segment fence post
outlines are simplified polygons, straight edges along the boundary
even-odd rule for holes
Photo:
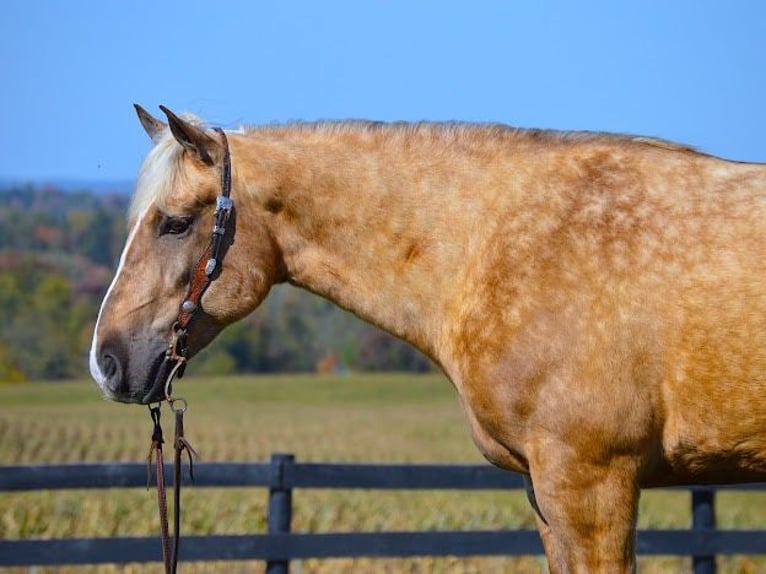
[[[285,487],[284,474],[285,466],[294,463],[294,454],[274,453],[271,458],[272,475],[275,479],[269,489],[268,515],[267,520],[269,534],[280,534],[289,533],[291,529],[292,501],[292,490]],[[266,567],[266,574],[289,574],[289,558],[281,560],[268,560]]]
[[[693,488],[692,493],[692,527],[693,531],[700,531],[715,530],[716,526],[715,509],[715,492],[710,489],[701,489]],[[714,554],[712,555],[693,555],[692,560],[693,570],[694,574],[716,574],[716,558]]]

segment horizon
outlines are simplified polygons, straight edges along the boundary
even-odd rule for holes
[[[135,179],[87,179],[65,178],[42,178],[38,180],[15,178],[7,178],[0,176],[0,194],[19,188],[32,187],[35,191],[49,189],[66,193],[77,192],[91,192],[97,194],[104,194],[113,193],[129,195],[134,191]]]

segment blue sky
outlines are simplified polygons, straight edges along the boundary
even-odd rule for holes
[[[741,160],[766,161],[766,1],[698,1],[574,2],[328,1],[316,2],[74,1],[4,0],[0,24],[0,178],[30,180],[62,178],[118,180],[133,178],[150,144],[134,116],[133,101],[155,112],[159,103],[178,111],[190,111],[223,126],[318,119],[441,120],[497,121],[524,127],[602,130],[660,136],[697,146],[710,153]]]

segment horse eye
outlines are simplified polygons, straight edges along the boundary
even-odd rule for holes
[[[193,219],[189,217],[170,217],[163,223],[160,234],[163,235],[167,234],[178,235],[185,233],[189,228]]]

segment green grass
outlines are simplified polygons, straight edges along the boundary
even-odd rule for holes
[[[445,379],[437,375],[419,376],[402,374],[337,377],[291,376],[185,379],[176,386],[176,393],[185,396],[190,404],[186,419],[187,436],[205,461],[266,461],[273,452],[292,452],[299,461],[428,462],[484,463],[471,441],[455,391]],[[146,408],[103,401],[94,383],[0,385],[0,464],[13,464],[115,461],[144,462],[152,428]],[[294,530],[316,532],[397,530],[534,528],[533,515],[522,492],[408,491],[344,491],[300,490],[294,494]],[[156,534],[154,493],[139,489],[118,490],[0,493],[0,538],[47,537],[130,536]],[[184,532],[202,534],[265,532],[266,492],[261,489],[189,489],[184,494]],[[503,558],[303,561],[300,572],[545,572],[540,557],[516,559]],[[690,525],[689,494],[650,490],[641,498],[640,527],[685,528]],[[729,493],[719,496],[719,522],[722,526],[759,528],[766,524],[762,493]],[[688,558],[642,558],[640,572],[688,572]],[[720,560],[721,573],[766,572],[766,563],[745,557]],[[160,572],[159,567],[133,566],[48,569],[41,572]],[[218,565],[185,564],[183,572],[243,572],[252,570],[252,564],[229,563]]]

